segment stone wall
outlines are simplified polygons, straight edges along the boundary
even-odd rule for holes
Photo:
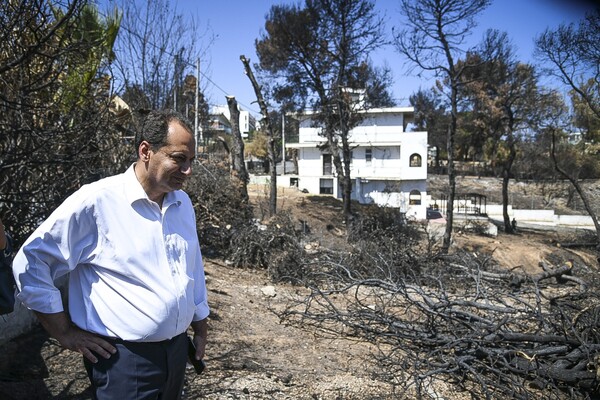
[[[0,316],[0,345],[31,330],[38,322],[33,312],[19,303],[15,304],[15,310],[11,313],[6,315]]]

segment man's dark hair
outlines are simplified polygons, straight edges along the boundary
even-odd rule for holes
[[[188,120],[179,112],[169,109],[165,109],[163,110],[154,110],[149,112],[143,119],[135,135],[135,143],[136,155],[142,141],[147,141],[155,149],[159,149],[167,144],[168,125],[174,121],[182,125],[188,131],[193,134],[194,130]]]

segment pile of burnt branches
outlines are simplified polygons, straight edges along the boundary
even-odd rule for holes
[[[351,220],[347,234],[349,242],[371,241],[377,237],[386,237],[401,242],[397,243],[402,246],[414,244],[419,235],[418,224],[408,224],[401,213],[396,208],[386,207],[381,207],[374,204],[357,206]]]
[[[308,267],[312,258],[305,248],[310,246],[312,236],[301,229],[300,221],[296,221],[288,212],[281,212],[265,221],[254,218],[254,210],[241,189],[241,182],[230,174],[228,161],[220,162],[201,160],[193,169],[193,175],[186,184],[186,190],[190,197],[196,211],[197,229],[204,256],[223,258],[230,265],[241,268],[264,269],[274,281],[285,281],[295,283],[302,282],[309,273]]]
[[[286,281],[300,285],[321,275],[321,256],[338,252],[348,259],[351,265],[355,266],[354,272],[373,277],[373,271],[379,270],[383,276],[396,275],[407,271],[393,271],[394,266],[403,267],[409,265],[416,266],[412,252],[416,245],[418,236],[415,229],[400,222],[397,211],[375,207],[366,207],[354,216],[350,231],[345,239],[338,236],[336,250],[323,252],[320,243],[322,239],[318,234],[302,229],[299,221],[295,221],[292,215],[286,212],[281,212],[266,221],[260,222],[256,220],[251,224],[237,227],[232,234],[232,245],[226,260],[235,266],[266,269],[274,281]],[[381,264],[389,266],[390,270],[381,270]]]
[[[534,276],[519,275],[497,268],[493,263],[465,254],[437,259],[417,255],[400,246],[388,254],[371,245],[347,254],[335,253],[320,256],[305,284],[311,288],[311,295],[291,305],[280,316],[285,323],[314,328],[326,334],[345,335],[372,342],[380,351],[377,356],[381,369],[375,372],[383,379],[397,383],[398,390],[420,396],[437,396],[445,384],[468,391],[475,398],[557,399],[562,398],[588,399],[598,392],[600,380],[600,304],[598,279],[593,275],[580,275],[586,270],[567,262],[562,265],[543,265],[544,271]]]
[[[263,223],[253,217],[253,210],[240,187],[241,182],[231,175],[228,163],[202,160],[199,164],[194,166],[194,173],[187,183],[186,188],[196,211],[197,229],[203,254],[210,257],[222,257],[229,263],[237,267],[265,269],[275,281],[287,280],[297,282],[304,277],[303,264],[308,255],[304,252],[302,233],[293,228],[299,224],[289,214],[281,213]]]
[[[405,396],[439,396],[449,384],[453,390],[462,389],[474,398],[559,399],[564,398],[583,399],[592,398],[600,387],[600,280],[593,269],[553,257],[538,275],[530,276],[501,269],[490,259],[463,253],[438,258],[429,247],[419,248],[419,231],[387,210],[366,209],[352,220],[344,246],[332,249],[313,249],[310,234],[294,229],[300,225],[284,212],[265,222],[252,220],[252,210],[225,165],[201,164],[187,188],[198,214],[198,229],[204,252],[212,251],[236,266],[266,269],[273,278],[302,284],[311,290],[308,296],[291,304],[280,316],[285,323],[296,324],[335,336],[344,335],[373,343],[380,351],[376,354],[380,368],[373,372],[383,379],[394,382]]]
[[[197,230],[203,253],[209,256],[223,256],[228,254],[233,244],[232,240],[236,231],[250,225],[253,217],[252,208],[240,189],[241,182],[231,176],[228,162],[218,162],[201,160],[193,167],[193,174],[188,181],[185,188],[191,199],[196,213]]]
[[[264,224],[255,220],[253,224],[237,228],[233,234],[233,243],[235,243],[227,257],[227,261],[238,267],[247,267],[265,269],[274,281],[285,281],[296,283],[302,280],[307,272],[305,268],[308,255],[302,245],[303,241],[301,232],[293,228],[297,225],[289,214],[281,212]]]

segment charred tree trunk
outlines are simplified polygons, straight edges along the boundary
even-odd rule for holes
[[[452,231],[453,227],[453,221],[454,201],[456,193],[456,174],[454,166],[454,133],[456,130],[456,115],[453,110],[452,115],[452,120],[451,125],[448,130],[447,143],[448,164],[447,169],[449,184],[449,192],[447,204],[446,219],[447,221],[445,231],[443,238],[443,252],[447,253],[451,244]]]
[[[297,175],[298,173],[299,168],[298,165],[298,150],[296,149],[292,149],[292,161],[294,166],[294,170]]]
[[[347,172],[348,169],[346,163],[346,159],[342,159],[339,154],[340,154],[339,148],[337,148],[337,156],[335,153],[333,156],[333,162],[336,169],[336,176],[338,177],[338,181],[341,187],[343,214],[344,220],[348,227],[350,222],[350,218],[352,214],[351,201],[351,192],[352,188],[349,174]],[[342,151],[343,154],[343,148]]]
[[[350,155],[349,146],[344,146],[343,150],[344,154],[343,166],[345,172],[342,178],[343,204],[344,219],[347,225],[350,223],[350,219],[352,215],[351,200],[352,187],[352,183],[350,173],[350,160],[347,158],[351,156]],[[348,149],[348,151],[345,150]]]
[[[239,179],[243,198],[247,201],[249,198],[248,196],[247,185],[249,181],[249,176],[244,163],[244,145],[239,126],[239,111],[237,102],[234,96],[226,96],[227,101],[231,116],[232,134],[232,147],[230,155],[232,171],[232,174]]]
[[[269,214],[271,217],[275,215],[277,211],[277,183],[275,141],[275,137],[269,115],[268,110],[259,86],[251,69],[249,64],[249,60],[242,54],[240,58],[245,68],[245,71],[253,86],[263,117],[263,123],[266,129],[268,140],[267,152],[270,163],[270,172],[271,180],[269,208]],[[283,164],[285,164],[285,155],[283,155]]]
[[[516,151],[515,144],[513,140],[511,140],[510,145],[509,155],[507,160],[503,167],[503,174],[502,188],[503,210],[503,214],[504,226],[505,232],[510,233],[515,233],[510,218],[508,214],[508,205],[509,201],[508,190],[511,169],[513,164],[516,157]]]
[[[345,106],[342,101],[338,101],[338,108],[340,115],[340,125],[342,148],[342,160],[340,160],[340,169],[337,174],[340,179],[342,192],[343,208],[343,213],[346,226],[349,226],[350,220],[352,214],[351,203],[351,198],[352,188],[350,172],[351,151],[350,144],[348,139],[350,130],[347,123],[350,113],[344,112]],[[342,98],[341,93],[339,98]]]

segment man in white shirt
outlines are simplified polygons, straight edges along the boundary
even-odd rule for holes
[[[136,137],[137,161],[126,172],[83,186],[54,211],[26,241],[14,259],[13,268],[19,291],[18,299],[35,312],[45,329],[64,347],[82,353],[96,399],[179,399],[183,385],[187,352],[187,327],[192,326],[197,359],[203,359],[206,346],[208,307],[202,258],[197,237],[195,215],[190,199],[181,189],[186,178],[190,176],[195,153],[195,142],[191,127],[180,114],[172,111],[152,111],[146,118]],[[69,272],[68,314],[64,309],[59,291],[53,283],[56,278]]]

